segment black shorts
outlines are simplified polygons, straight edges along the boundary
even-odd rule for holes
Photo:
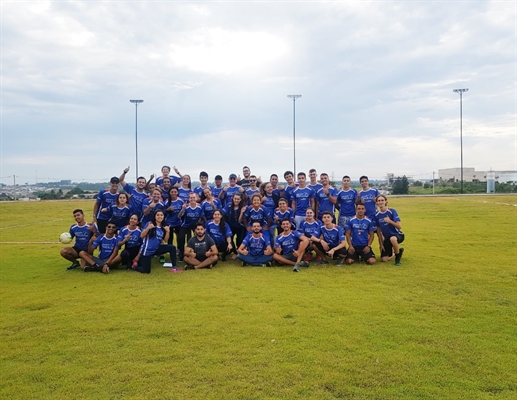
[[[296,262],[297,261],[297,257],[295,256],[293,252],[285,254],[281,254],[282,257],[290,261]]]
[[[75,250],[78,255],[80,255],[78,254],[82,251],[86,251],[87,253],[87,249],[82,249],[75,245],[72,248]]]
[[[204,254],[196,254],[195,258],[197,258],[195,259],[201,262],[205,261],[207,258],[208,257]]]
[[[346,257],[347,259],[351,259],[357,262],[361,260],[365,261],[371,258],[375,258],[375,254],[373,252],[371,247],[370,246],[370,251],[368,253],[364,253],[363,251],[366,246],[354,246],[355,251],[352,255],[348,252]]]
[[[347,253],[347,252],[346,248],[341,248],[334,252],[333,257],[333,259],[337,259],[339,256],[339,255],[343,256],[340,258],[346,257]],[[321,243],[317,242],[319,243],[315,243],[315,246],[322,252],[326,254],[327,253],[323,248],[321,244]],[[331,248],[328,249],[331,250]]]
[[[381,257],[391,257],[393,254],[393,249],[392,244],[390,240],[390,238],[384,238],[383,245],[384,249],[381,253]],[[394,235],[397,239],[397,241],[400,245],[404,240],[404,234],[399,234],[401,235]]]

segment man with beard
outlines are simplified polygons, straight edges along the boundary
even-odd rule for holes
[[[126,182],[125,179],[126,174],[129,172],[130,168],[129,165],[123,172],[119,178],[120,184],[123,188],[126,193],[130,196],[129,201],[133,213],[137,214],[140,220],[143,213],[142,205],[144,200],[148,197],[148,193],[146,191],[147,182],[145,178],[141,176],[137,178],[136,188]]]
[[[272,257],[273,251],[270,245],[269,232],[262,232],[262,227],[259,221],[252,222],[251,230],[251,234],[247,236],[237,250],[238,254],[238,259],[241,260],[243,266],[249,265],[254,266],[271,266]]]
[[[185,270],[194,269],[210,268],[217,263],[218,255],[218,251],[214,240],[209,236],[205,234],[205,226],[201,223],[197,223],[195,230],[195,236],[189,239],[184,254]]]

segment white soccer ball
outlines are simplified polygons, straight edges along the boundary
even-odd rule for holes
[[[64,244],[68,244],[72,241],[72,237],[69,232],[65,232],[61,234],[59,238],[60,242]]]

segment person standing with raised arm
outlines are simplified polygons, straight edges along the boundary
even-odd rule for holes
[[[126,182],[125,179],[126,174],[129,172],[130,168],[129,165],[123,172],[119,178],[120,184],[123,188],[125,192],[129,194],[129,203],[131,207],[133,213],[136,213],[140,219],[142,217],[143,211],[142,206],[144,201],[149,195],[146,190],[147,182],[145,178],[141,176],[137,178],[136,187],[134,187]]]

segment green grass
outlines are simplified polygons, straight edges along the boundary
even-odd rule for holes
[[[337,399],[513,399],[517,397],[517,293],[517,206],[517,196],[468,197],[436,198],[390,198],[390,204],[400,212],[406,237],[403,267],[380,263],[373,266],[312,266],[295,275],[289,268],[243,268],[233,262],[221,263],[212,270],[188,271],[175,275],[156,265],[149,276],[117,269],[108,275],[64,270],[69,263],[59,257],[60,244],[0,244],[1,300],[0,397],[7,399],[47,398],[58,399],[188,399]],[[92,202],[21,203],[0,203],[0,241],[52,242],[72,224],[71,211],[79,205],[91,216]]]

